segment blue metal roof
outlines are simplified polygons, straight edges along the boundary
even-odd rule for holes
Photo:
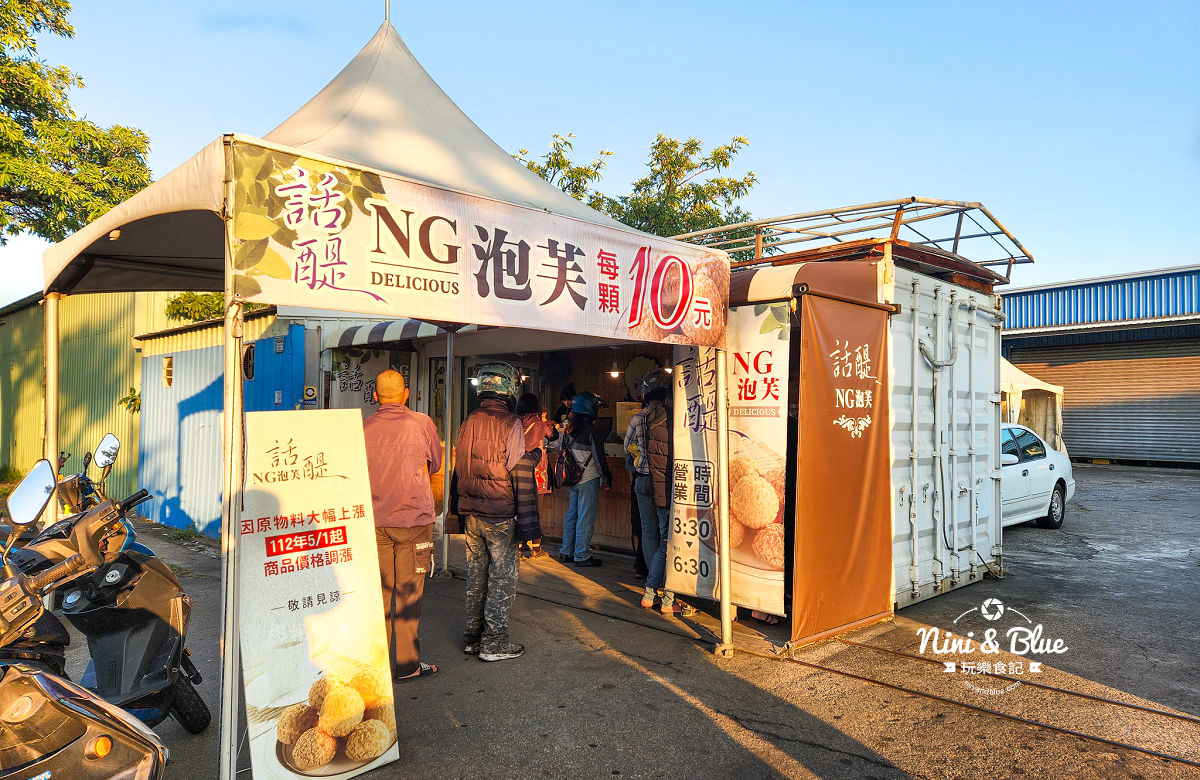
[[[1002,294],[1004,311],[1008,314],[1003,331],[1051,330],[1084,326],[1127,323],[1150,324],[1200,316],[1200,265],[1196,265],[1051,284],[1013,290]]]

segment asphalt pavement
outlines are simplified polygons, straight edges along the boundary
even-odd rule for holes
[[[463,581],[429,580],[422,622],[423,660],[441,665],[441,675],[395,687],[402,760],[367,776],[381,778],[819,778],[1200,777],[1200,769],[1007,719],[949,702],[986,708],[1200,761],[1200,725],[1023,687],[1008,696],[977,696],[916,660],[832,642],[799,652],[800,664],[744,654],[718,660],[702,641],[526,596],[518,596],[510,617],[513,639],[527,646],[524,658],[489,665],[461,653]],[[1092,695],[1200,714],[1196,593],[1200,583],[1196,537],[1200,515],[1200,472],[1077,465],[1079,489],[1062,529],[1011,528],[1005,532],[1006,578],[986,580],[900,612],[896,620],[852,634],[851,640],[912,652],[918,627],[944,624],[986,598],[998,598],[1036,619],[1071,649],[1055,658],[1044,682]],[[190,550],[153,528],[140,536],[166,560],[189,571],[180,579],[196,600],[188,643],[205,680],[199,688],[215,715],[218,710],[219,560],[195,543]],[[193,737],[169,720],[157,729],[173,752],[169,780],[216,776],[216,717],[208,733]],[[71,666],[78,673],[87,657],[74,647]]]
[[[1041,529],[1032,522],[1008,528],[1004,533],[1006,578],[955,591],[901,611],[900,616],[941,626],[981,600],[978,588],[1023,611],[1063,640],[1071,650],[1055,659],[1055,667],[1200,716],[1200,478],[1200,471],[1074,464],[1077,491],[1060,530]]]

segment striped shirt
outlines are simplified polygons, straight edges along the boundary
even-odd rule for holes
[[[646,415],[649,407],[645,407],[630,418],[624,442],[625,451],[633,456],[635,470],[638,474],[645,475],[650,474],[647,448],[646,425]]]

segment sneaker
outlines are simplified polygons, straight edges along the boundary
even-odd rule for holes
[[[468,644],[463,647],[463,653],[470,655],[476,655],[476,656],[480,654],[480,645],[477,641],[476,643]]]
[[[603,566],[603,561],[591,555],[590,557],[582,561],[576,561],[574,565],[578,568]]]
[[[486,662],[490,662],[514,659],[519,657],[524,654],[524,649],[523,645],[512,643],[508,643],[493,651],[483,651],[479,652],[479,659]]]
[[[573,563],[574,559],[573,555],[562,554],[560,553],[558,557],[562,563]]]

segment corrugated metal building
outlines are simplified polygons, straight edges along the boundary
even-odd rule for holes
[[[1073,457],[1111,460],[1200,463],[1200,308],[1200,265],[1073,281],[1012,290],[1002,296],[1007,317],[1003,335],[1005,356],[1022,370],[1045,381],[1064,386],[1063,436]]]
[[[219,423],[223,402],[224,362],[223,351],[224,329],[221,320],[194,324],[137,336],[141,351],[142,397],[139,486],[148,490],[154,499],[138,508],[140,513],[153,521],[177,527],[192,527],[212,537],[219,535],[221,510],[221,431]],[[322,334],[380,319],[287,307],[270,307],[247,314],[244,329],[243,379],[245,411],[262,411],[319,408],[320,403],[304,403],[305,386],[322,387],[319,357]]]
[[[59,305],[60,348],[59,449],[74,453],[66,468],[69,472],[81,468],[83,453],[93,449],[106,432],[113,432],[124,445],[109,479],[109,492],[114,495],[126,495],[136,490],[138,425],[140,417],[117,405],[117,400],[140,387],[141,366],[132,341],[135,333],[166,327],[165,304],[172,292],[91,294],[65,297]],[[44,316],[39,293],[0,308],[0,442],[0,469],[26,470],[43,455],[45,399],[44,388]]]

